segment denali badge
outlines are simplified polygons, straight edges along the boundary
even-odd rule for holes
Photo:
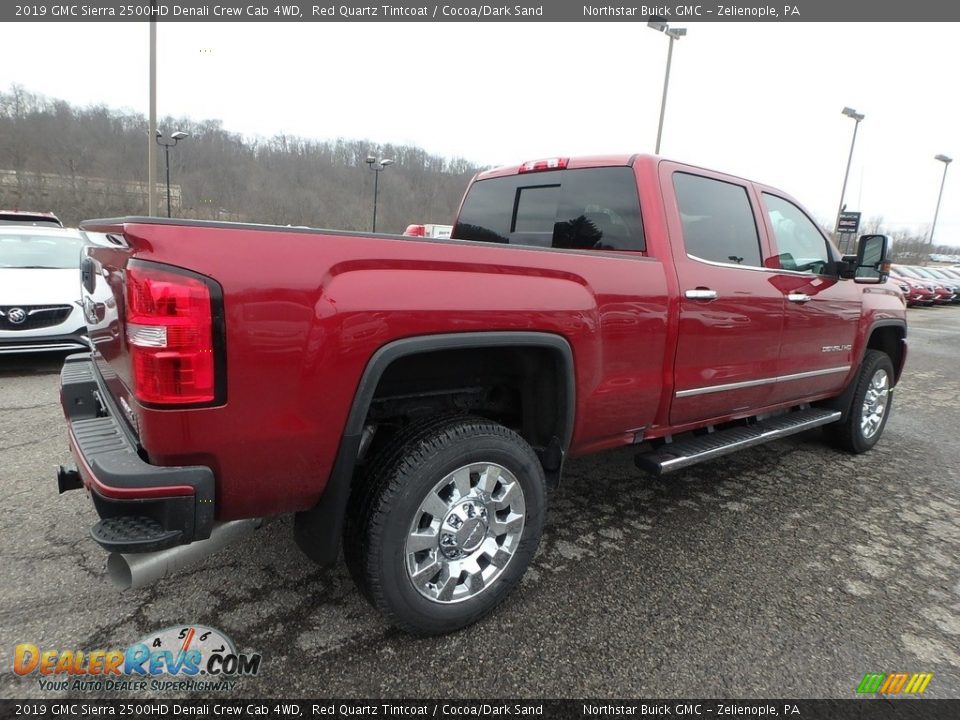
[[[27,313],[21,308],[17,307],[10,310],[7,315],[8,318],[11,323],[17,325],[21,324],[27,319]]]
[[[831,345],[822,347],[822,353],[839,352],[844,352],[852,350],[852,345],[846,344],[848,345]]]
[[[123,397],[119,397],[119,403],[122,410],[133,428],[139,433],[139,426],[137,417],[133,410],[128,403]]]

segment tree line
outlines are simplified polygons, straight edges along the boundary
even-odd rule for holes
[[[402,232],[409,223],[451,223],[470,178],[480,169],[462,159],[449,159],[427,153],[422,148],[348,139],[320,140],[284,135],[250,138],[224,129],[220,121],[165,117],[157,125],[167,138],[177,129],[190,135],[170,152],[171,183],[180,186],[181,206],[172,208],[174,217],[298,225],[363,231],[371,228],[375,177],[364,160],[371,155],[395,160],[380,176],[376,228],[382,232]],[[14,85],[8,92],[0,91],[0,208],[55,212],[69,226],[90,218],[146,214],[147,117],[102,106],[76,107],[62,100],[49,99]],[[163,148],[157,147],[157,181],[163,185],[165,168]],[[166,214],[165,194],[158,194],[158,214]]]

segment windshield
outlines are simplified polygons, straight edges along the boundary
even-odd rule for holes
[[[943,272],[939,269],[929,268],[923,268],[927,275],[934,278],[943,280],[952,279],[950,276]]]
[[[904,266],[894,266],[894,270],[903,276],[909,277],[914,279],[923,280],[930,279],[917,272],[915,268]]]
[[[37,216],[25,216],[21,217],[6,215],[0,217],[0,224],[9,225],[37,226],[52,227],[63,227],[57,218]]]
[[[26,233],[0,234],[0,268],[41,269],[70,269],[79,267],[81,249],[84,245],[83,240],[77,237],[64,236],[37,235]]]

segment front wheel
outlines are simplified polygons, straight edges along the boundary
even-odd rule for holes
[[[894,373],[892,362],[887,354],[877,350],[867,350],[856,380],[855,390],[845,419],[824,428],[827,437],[836,447],[855,453],[865,452],[873,447],[880,439],[891,410]]]
[[[351,498],[345,533],[345,557],[352,576],[365,595],[395,626],[419,635],[439,634],[462,628],[490,612],[516,585],[534,555],[542,533],[546,501],[544,472],[534,451],[519,435],[501,425],[483,419],[459,416],[408,428],[381,450]]]

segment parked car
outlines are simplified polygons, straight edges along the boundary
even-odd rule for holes
[[[865,453],[880,440],[907,354],[905,302],[899,290],[885,283],[887,237],[863,236],[856,257],[842,257],[808,212],[782,190],[654,156],[624,155],[574,159],[556,158],[483,172],[469,185],[450,240],[149,218],[92,220],[81,227],[112,242],[88,248],[82,266],[84,302],[92,305],[92,352],[69,357],[61,374],[61,401],[76,465],[57,472],[60,491],[86,487],[101,518],[90,534],[109,553],[108,569],[120,586],[140,587],[248,533],[266,517],[295,512],[294,537],[306,555],[320,564],[335,561],[343,538],[344,558],[361,591],[395,626],[422,635],[463,628],[493,610],[519,581],[537,549],[544,527],[548,492],[558,484],[566,458],[633,445],[640,469],[658,475],[818,426],[846,452]]]
[[[895,264],[891,266],[891,271],[903,276],[904,275],[927,283],[931,286],[935,295],[934,300],[934,304],[941,305],[950,305],[956,295],[956,291],[953,284],[937,278],[929,273],[925,272],[926,269],[916,266]]]
[[[450,237],[453,225],[433,224],[409,224],[403,234],[409,236],[445,239]]]
[[[84,315],[81,304],[79,267],[81,251],[86,243],[86,236],[77,230],[50,227],[16,226],[0,226],[0,353],[89,350]]]
[[[6,224],[51,227],[63,227],[62,223],[57,216],[52,213],[16,211],[10,210],[0,210],[0,225],[8,225]]]
[[[920,272],[943,285],[947,289],[953,292],[952,303],[956,304],[960,303],[960,279],[952,274],[947,269],[936,267],[923,266],[915,268]]]
[[[937,267],[936,270],[960,286],[960,269],[949,267]]]
[[[934,287],[931,283],[903,275],[899,275],[892,269],[888,280],[901,288],[908,306],[916,306],[918,305],[929,306],[933,305],[936,298]]]

